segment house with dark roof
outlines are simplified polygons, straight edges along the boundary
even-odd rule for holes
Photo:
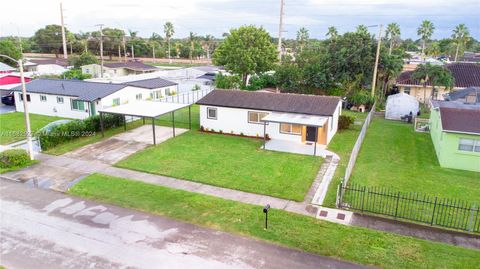
[[[107,63],[103,65],[103,78],[111,78],[124,76],[141,74],[154,72],[159,70],[158,68],[150,65],[145,64],[141,62],[135,61],[131,61],[127,62]],[[97,64],[88,64],[90,65],[85,65],[81,67],[83,74],[90,74],[93,78],[97,78],[102,77],[101,72],[101,65]]]
[[[424,88],[422,80],[417,80],[412,78],[413,71],[406,71],[400,74],[396,80],[396,84],[395,84],[399,91],[416,97],[419,102],[426,103],[430,100],[444,100],[445,94],[470,87],[480,87],[480,65],[473,63],[464,63],[456,62],[458,63],[446,64],[444,67],[450,71],[454,79],[454,86],[451,90],[441,86],[436,86],[433,88],[429,80]],[[425,95],[427,100],[423,100]]]
[[[440,166],[448,168],[452,168],[480,172],[480,104],[470,104],[459,101],[432,101],[432,108],[430,116],[430,132],[432,140]]]
[[[50,58],[46,59],[30,59],[24,64],[25,72],[30,72],[34,75],[60,75],[69,69],[68,60],[60,58]]]
[[[448,101],[459,101],[468,104],[476,104],[474,103],[480,104],[480,87],[470,87],[468,88],[459,90],[448,93],[444,95],[444,99]]]
[[[286,148],[296,145],[314,145],[325,146],[330,142],[337,130],[339,116],[341,112],[341,101],[339,97],[280,93],[258,92],[231,90],[214,90],[197,102],[200,106],[200,124],[204,130],[224,133],[258,137],[265,137],[270,140],[266,145],[266,150],[270,146],[276,146]]]
[[[171,85],[175,85],[175,83],[157,79],[145,81],[139,81],[119,84],[109,83],[90,82],[77,80],[45,79],[42,78],[33,80],[26,84],[27,96],[26,98],[29,103],[29,112],[36,114],[82,119],[97,114],[97,110],[132,102],[146,100],[152,100],[159,88],[163,90],[160,86]],[[16,92],[14,96],[15,100],[16,110],[23,112],[23,100],[20,86],[11,89]]]

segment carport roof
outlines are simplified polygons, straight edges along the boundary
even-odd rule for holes
[[[150,101],[136,101],[129,103],[125,104],[111,107],[99,110],[99,112],[103,113],[123,115],[129,116],[144,117],[153,118],[187,107],[191,104],[184,104],[170,103]]]
[[[285,123],[312,126],[321,127],[327,122],[327,117],[318,116],[302,114],[272,112],[263,118],[262,121],[267,122]]]

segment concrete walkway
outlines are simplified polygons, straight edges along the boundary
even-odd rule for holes
[[[71,268],[160,268],[203,268],[207,269],[246,268],[262,268],[266,269],[295,268],[303,269],[318,268],[365,268],[365,267],[336,259],[312,254],[249,238],[197,226],[160,216],[69,196],[56,192],[29,188],[22,184],[0,180],[0,239],[1,264],[7,268],[25,269],[30,268],[42,269]],[[264,227],[257,227],[262,232]]]

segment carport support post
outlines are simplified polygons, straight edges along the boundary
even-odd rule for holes
[[[156,145],[156,141],[155,126],[155,118],[153,117],[151,118],[152,122],[153,138],[153,144]]]
[[[174,111],[172,111],[172,119],[173,133],[173,137],[175,137],[175,124]]]
[[[126,131],[126,116],[123,116],[123,119],[124,131]]]
[[[263,148],[265,151],[266,145],[266,121],[264,121],[264,137],[263,141],[264,140]]]
[[[104,128],[103,117],[103,113],[101,112],[99,112],[100,120],[100,126],[102,138],[104,137]]]
[[[314,152],[313,156],[316,156],[316,152],[318,137],[318,127],[316,127],[315,139],[314,148]]]

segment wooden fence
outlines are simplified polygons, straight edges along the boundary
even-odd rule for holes
[[[477,204],[464,201],[457,199],[452,199],[429,196],[421,193],[404,193],[386,188],[378,187],[368,187],[355,184],[350,184],[347,186],[339,183],[338,190],[338,207],[352,210],[388,216],[397,219],[401,219],[423,223],[431,225],[461,230],[478,233],[480,232],[480,210]]]

